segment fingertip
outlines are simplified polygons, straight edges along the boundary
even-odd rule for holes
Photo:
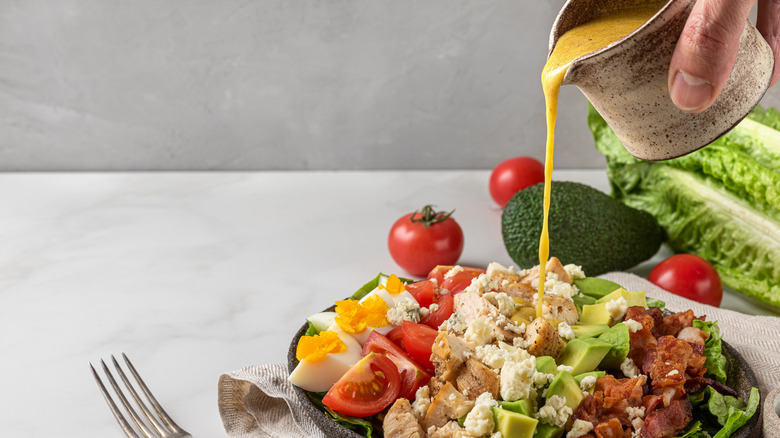
[[[680,70],[673,74],[670,87],[670,96],[673,103],[681,110],[686,112],[695,113],[701,112],[707,109],[711,104],[713,100],[713,86],[711,82],[705,79],[697,77]]]

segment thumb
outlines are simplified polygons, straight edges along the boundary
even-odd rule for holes
[[[755,0],[698,0],[695,4],[675,49],[670,65],[668,84],[672,101],[681,110],[693,113],[702,112],[710,106],[720,93],[730,74],[736,58],[740,37],[744,28],[752,6]]]

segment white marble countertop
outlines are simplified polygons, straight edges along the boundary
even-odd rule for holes
[[[485,265],[492,260],[512,265],[501,240],[500,211],[487,192],[488,171],[414,172],[328,172],[0,174],[0,372],[0,428],[5,436],[123,436],[93,381],[87,364],[125,351],[173,418],[198,438],[225,435],[217,409],[217,379],[221,373],[250,365],[284,361],[289,341],[306,316],[330,305],[335,299],[347,296],[380,271],[403,274],[386,251],[386,236],[395,219],[428,203],[443,209],[456,209],[454,216],[465,232],[465,248],[460,264]],[[555,179],[582,181],[607,192],[609,184],[603,171],[559,171]],[[772,313],[728,292],[722,306],[754,314]],[[634,269],[642,274],[669,252],[663,249],[654,259]]]

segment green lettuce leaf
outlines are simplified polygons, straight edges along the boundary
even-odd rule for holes
[[[591,107],[589,111],[588,124],[594,136],[596,148],[607,158],[607,172],[612,190],[612,196],[628,205],[649,212],[666,231],[668,245],[675,251],[697,254],[713,264],[726,285],[759,301],[780,306],[780,251],[780,132],[773,127],[780,126],[778,111],[758,109],[753,118],[745,120],[731,131],[708,146],[683,157],[661,162],[645,162],[631,156],[601,116]]]
[[[365,437],[372,438],[375,424],[370,420],[379,421],[375,416],[363,418],[353,417],[341,414],[329,408],[322,403],[322,399],[328,393],[324,392],[319,393],[311,392],[306,392],[309,399],[322,411],[331,419],[348,429],[352,430]]]
[[[646,298],[646,302],[648,307],[656,307],[662,310],[662,311],[665,310],[665,302],[661,300],[653,298],[647,297]]]
[[[706,431],[702,430],[702,425],[701,421],[691,422],[683,431],[683,435],[680,435],[676,438],[712,438]]]
[[[722,395],[711,387],[707,387],[703,390],[691,395],[690,399],[694,409],[694,416],[697,420],[698,426],[689,426],[682,437],[703,437],[724,438],[729,437],[748,422],[756,412],[760,399],[758,388],[752,388],[747,403],[736,397]]]
[[[723,354],[721,336],[717,321],[702,321],[693,319],[693,327],[697,328],[705,332],[709,337],[705,342],[705,347],[703,355],[706,359],[705,364],[706,371],[705,375],[709,376],[722,383],[726,383],[728,368],[728,361]]]

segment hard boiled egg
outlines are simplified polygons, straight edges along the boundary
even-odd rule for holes
[[[319,360],[308,360],[304,357],[289,376],[289,381],[295,385],[305,390],[315,392],[326,392],[355,364],[361,359],[362,347],[352,336],[332,331],[344,345],[342,351],[335,353],[326,353],[325,357]],[[327,333],[328,331],[319,334]]]

